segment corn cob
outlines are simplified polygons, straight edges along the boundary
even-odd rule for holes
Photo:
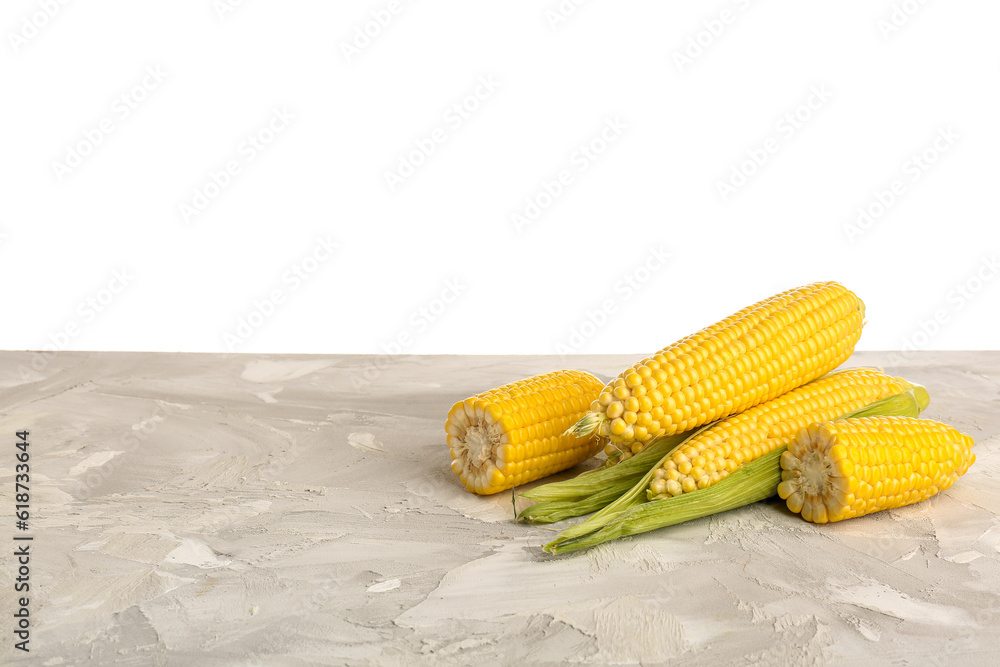
[[[606,449],[610,457],[626,458],[642,450],[656,436],[681,433],[740,412],[778,396],[828,372],[848,358],[860,336],[864,318],[864,305],[858,297],[837,282],[820,282],[787,291],[753,305],[670,346],[626,369],[601,392],[586,415],[572,430],[581,436],[596,432],[610,442]]]
[[[618,498],[647,472],[653,470],[647,496],[651,499],[660,499],[691,492],[719,482],[740,466],[788,443],[799,428],[810,423],[834,418],[911,387],[907,382],[872,369],[860,368],[833,373],[727,419],[699,432],[659,437],[639,454],[618,465],[584,473],[574,479],[542,485],[521,495],[539,502],[523,510],[519,517],[535,522],[549,522],[598,510]]]
[[[798,430],[808,424],[832,419],[860,408],[882,398],[904,391],[907,387],[902,380],[871,369],[859,368],[833,373],[731,417],[692,437],[670,454],[655,473],[649,492],[650,498],[665,498],[706,488],[722,480],[741,466],[790,443]]]
[[[657,475],[672,456],[668,454],[628,491],[583,522],[565,530],[553,541],[543,546],[546,551],[558,553],[591,547],[622,536],[637,534],[750,504],[774,496],[781,477],[779,458],[785,450],[785,444],[780,444],[776,448],[749,462],[745,462],[718,483],[676,496],[654,492],[653,481],[665,479]],[[820,390],[812,398],[791,403],[779,399],[759,407],[776,407],[772,417],[789,412],[789,405],[797,405],[796,413],[770,425],[776,434],[792,429],[789,435],[779,437],[786,444],[795,437],[794,425],[800,423],[806,413],[801,412],[802,406],[822,414],[834,413],[838,418],[890,415],[917,417],[930,401],[926,389],[900,378],[892,378],[876,371],[861,369],[838,372],[796,390],[807,393],[820,384]],[[689,441],[725,432],[731,420],[704,427],[689,437]],[[850,382],[846,387],[865,385],[874,388],[868,399],[858,398],[852,389],[836,385],[844,380],[844,375]],[[837,408],[827,404],[827,396],[839,396],[842,401]],[[763,422],[767,411],[757,411],[758,418]]]
[[[593,456],[600,447],[596,436],[580,437],[565,434],[566,429],[583,415],[604,384],[595,377],[582,371],[562,370],[527,378],[471,397],[454,405],[449,412],[445,427],[452,458],[452,468],[469,491],[483,495],[497,493],[568,468]]]
[[[916,503],[950,487],[975,461],[972,439],[949,426],[935,421],[897,417],[871,417],[813,424],[800,430],[780,459],[783,480],[777,487],[779,496],[787,501],[788,508],[806,520],[817,523],[833,522]]]

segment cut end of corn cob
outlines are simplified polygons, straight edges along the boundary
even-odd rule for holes
[[[949,426],[935,421],[902,417],[868,417],[814,424],[800,430],[780,459],[783,471],[778,493],[790,510],[815,523],[833,522],[916,503],[950,487],[975,461],[972,439]]]
[[[654,437],[680,433],[743,411],[798,387],[837,367],[852,354],[864,322],[864,305],[856,295],[836,282],[821,282],[790,290],[753,305],[656,353],[624,371],[601,391],[580,428],[586,430],[597,424],[597,433],[609,441],[607,451],[621,450],[622,460],[642,450]]]
[[[452,468],[469,491],[483,495],[497,493],[566,469],[593,456],[598,448],[597,436],[581,437],[566,434],[567,429],[581,418],[600,393],[603,383],[594,376],[580,371],[562,370],[527,378],[477,395],[455,404],[449,412],[445,427],[452,458]]]

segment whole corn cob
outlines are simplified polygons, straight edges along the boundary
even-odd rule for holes
[[[582,523],[565,530],[554,540],[543,547],[546,551],[557,553],[590,547],[626,535],[637,534],[750,504],[774,496],[781,477],[779,458],[795,435],[799,424],[810,415],[834,414],[836,418],[893,415],[916,417],[928,405],[929,397],[924,387],[868,369],[854,369],[835,373],[815,381],[798,390],[797,400],[789,401],[782,397],[761,406],[755,414],[759,425],[771,420],[770,431],[778,441],[775,448],[750,461],[746,461],[717,483],[675,496],[662,492],[662,486],[653,483],[664,479],[664,466],[673,456],[668,453],[629,490]],[[709,440],[714,436],[724,436],[736,421],[736,417],[705,427],[688,437],[688,442],[698,439]],[[866,398],[857,395],[858,386],[870,392]],[[544,509],[534,515],[544,517]],[[678,452],[686,445],[680,445],[674,452]]]
[[[788,508],[806,520],[817,523],[833,522],[916,503],[950,487],[975,461],[972,439],[949,426],[935,421],[898,417],[869,417],[813,424],[801,429],[780,458],[783,480],[777,487],[778,495],[787,501]]]
[[[836,282],[821,282],[790,290],[750,306],[721,321],[679,341],[632,366],[607,385],[591,405],[589,413],[572,429],[580,436],[596,432],[608,440],[607,454],[626,458],[642,450],[654,437],[685,432],[774,398],[828,372],[848,358],[860,336],[864,320],[864,305],[856,295]]]
[[[741,466],[791,442],[797,431],[808,424],[829,420],[853,411],[882,398],[904,391],[909,385],[902,380],[872,369],[860,368],[833,373],[731,417],[692,437],[672,452],[655,472],[649,491],[650,498],[665,498],[706,488],[722,480]]]
[[[564,434],[567,428],[579,419],[599,393],[604,383],[588,373],[572,370],[561,370],[531,377],[476,395],[455,404],[449,412],[445,427],[452,458],[452,468],[469,491],[483,495],[497,493],[568,468],[593,456],[600,447],[596,436],[582,437]]]

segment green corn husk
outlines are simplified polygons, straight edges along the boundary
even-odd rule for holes
[[[571,479],[542,485],[518,495],[537,503],[519,512],[517,519],[537,523],[550,523],[593,512],[607,505],[634,486],[651,467],[688,438],[692,433],[686,433],[657,438],[640,453],[616,465],[611,465],[610,461],[602,467],[587,471]]]
[[[780,455],[787,447],[782,447],[754,461],[743,466],[715,485],[668,499],[648,500],[647,490],[655,472],[665,459],[666,454],[627,492],[585,521],[561,532],[557,538],[542,547],[546,552],[556,554],[585,549],[625,536],[643,533],[747,505],[776,495],[778,485],[781,480]],[[839,419],[880,415],[917,417],[929,403],[929,393],[921,385],[913,385],[907,391],[875,402],[856,411],[842,415]]]

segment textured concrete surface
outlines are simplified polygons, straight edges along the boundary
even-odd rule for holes
[[[14,546],[3,547],[0,661],[45,664],[412,664],[676,662],[694,665],[875,663],[934,665],[995,665],[1000,638],[1000,353],[857,354],[847,365],[879,365],[928,386],[933,400],[925,416],[946,421],[976,438],[978,462],[953,488],[926,503],[824,527],[807,524],[772,501],[554,559],[540,552],[551,531],[513,523],[510,493],[483,499],[466,493],[451,470],[443,435],[444,414],[455,400],[509,381],[566,365],[556,357],[405,357],[64,353],[48,358],[28,352],[1,352],[0,357],[0,489],[6,522],[0,537],[13,546],[14,432],[31,429],[31,657],[13,649]],[[635,359],[631,356],[573,357],[572,366],[610,377]]]

